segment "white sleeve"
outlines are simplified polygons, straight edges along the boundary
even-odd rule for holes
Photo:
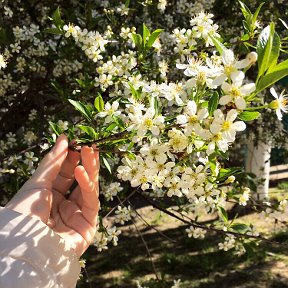
[[[41,221],[8,209],[0,207],[0,287],[28,288],[71,288],[75,287],[80,271],[80,267],[78,259],[72,248],[58,235]]]

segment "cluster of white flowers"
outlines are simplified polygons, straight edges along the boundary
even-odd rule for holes
[[[133,219],[132,218],[136,216],[135,212],[131,209],[130,205],[126,207],[124,206],[118,206],[116,211],[115,212],[115,222],[120,224],[122,225],[126,224],[124,223]]]
[[[39,159],[38,158],[34,156],[34,152],[25,152],[25,157],[24,162],[28,167],[28,169],[32,175],[35,170],[34,165],[34,163],[37,163]]]
[[[207,230],[200,228],[191,226],[185,230],[187,233],[189,238],[193,237],[194,238],[204,239],[207,232]]]
[[[108,42],[109,41],[98,32],[99,31],[93,32],[90,31],[89,33],[87,29],[82,30],[79,26],[75,26],[71,24],[68,25],[64,25],[63,29],[64,29],[65,32],[66,30],[65,37],[69,38],[68,37],[72,36],[76,42],[77,43],[79,43],[82,49],[85,53],[89,59],[90,59],[94,62],[96,62],[104,58],[101,54],[105,51],[105,46]]]
[[[96,70],[99,75],[98,77],[95,77],[95,85],[96,87],[100,86],[101,90],[105,91],[108,87],[114,84],[112,80],[113,78],[118,77],[128,78],[131,75],[130,72],[137,64],[136,56],[135,52],[130,51],[127,53],[122,53],[122,54],[118,56],[112,55],[111,59],[99,66]]]
[[[57,124],[62,131],[64,131],[68,130],[69,125],[68,121],[59,120],[58,119]]]
[[[248,201],[249,201],[250,197],[250,189],[247,187],[245,187],[243,191],[243,193],[239,198],[239,204],[243,206],[246,206]]]
[[[119,182],[113,182],[108,185],[103,185],[102,190],[101,190],[104,195],[106,199],[112,201],[114,197],[118,195],[118,193],[122,191],[123,189],[123,188]]]
[[[234,235],[230,234],[229,234],[225,237],[225,241],[222,243],[218,243],[218,246],[220,250],[228,251],[229,250],[235,248],[236,244],[236,240]]]
[[[27,131],[24,135],[24,139],[25,143],[28,143],[26,144],[30,145],[37,140],[37,137],[33,131]]]
[[[121,233],[121,230],[117,229],[116,225],[112,227],[103,229],[105,230],[103,232],[101,229],[101,232],[97,231],[94,241],[94,246],[97,247],[98,252],[100,252],[108,249],[108,245],[110,242],[114,245],[112,246],[117,246],[118,242],[118,237]]]
[[[1,53],[0,56],[0,70],[4,68],[6,68],[7,64],[3,55]]]
[[[68,59],[58,59],[54,61],[55,66],[53,70],[53,75],[56,77],[60,77],[64,75],[67,76],[71,75],[71,74],[79,71],[83,68],[83,64],[81,63],[77,60],[71,61],[66,60]]]
[[[281,200],[276,210],[271,207],[268,207],[264,210],[266,211],[262,211],[261,214],[264,218],[268,218],[277,220],[285,222],[288,220],[288,200],[287,199]],[[268,206],[270,206],[272,205],[268,202],[266,202],[267,207]]]
[[[167,4],[167,0],[159,0],[159,2],[157,6],[158,9],[163,13],[165,11]]]

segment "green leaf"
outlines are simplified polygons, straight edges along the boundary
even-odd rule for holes
[[[115,123],[112,123],[106,128],[105,129],[106,132],[110,132],[114,130],[118,125],[118,124],[114,122]]]
[[[218,209],[219,215],[222,219],[224,222],[228,222],[228,216],[226,211],[223,207],[219,206],[218,205]]]
[[[209,34],[209,36],[213,42],[213,43],[215,46],[217,50],[220,54],[221,56],[223,53],[226,49],[226,48],[222,43],[220,38],[216,37],[213,36]]]
[[[147,41],[146,46],[147,49],[151,48],[156,40],[159,36],[164,30],[165,29],[158,29],[154,31],[153,31],[151,35],[149,37]]]
[[[220,182],[225,180],[230,176],[240,174],[242,171],[243,170],[239,167],[230,167],[232,168],[227,168],[223,169],[225,168],[220,169],[219,175],[218,176],[217,181],[221,181]]]
[[[130,2],[130,0],[126,0],[125,4],[125,8],[129,8]]]
[[[217,168],[217,162],[215,157],[212,153],[212,155],[209,155],[208,160],[209,158],[209,164],[212,174],[215,175],[218,173]]]
[[[97,94],[99,95],[95,98],[94,105],[94,106],[98,112],[100,112],[104,110],[104,102],[102,97],[100,93]]]
[[[261,114],[260,112],[254,111],[245,111],[241,112],[238,116],[239,119],[243,121],[251,121],[257,119]]]
[[[253,29],[254,31],[256,28],[256,26],[255,25],[260,11],[262,7],[265,3],[266,2],[262,2],[258,7],[253,15],[252,21]]]
[[[61,18],[61,14],[60,9],[58,6],[57,8],[54,12],[52,16],[52,20],[54,24],[58,30],[62,31],[63,25],[64,27],[64,22]]]
[[[248,34],[244,34],[241,38],[242,41],[246,41],[250,39],[250,36]]]
[[[111,166],[110,165],[106,158],[103,156],[102,155],[102,159],[105,166],[110,173],[111,175],[112,173]]]
[[[215,110],[217,109],[219,101],[219,94],[215,91],[212,96],[209,100],[208,105],[208,111],[210,116],[212,116]]]
[[[254,93],[258,93],[263,90],[271,86],[275,83],[277,82],[288,75],[288,59],[284,61],[268,70],[267,74],[261,78],[259,82],[257,83],[256,92]]]
[[[142,33],[143,37],[142,35],[143,43],[143,47],[147,46],[146,45],[146,40],[147,42],[149,35],[150,37],[150,32],[146,25],[143,23],[142,30],[143,30]]]
[[[55,123],[54,123],[51,121],[47,122],[49,123],[49,125],[56,135],[59,136],[63,133],[62,129]]]
[[[73,105],[75,109],[81,113],[88,121],[91,121],[92,120],[92,116],[90,111],[87,106],[83,103],[79,102],[81,101],[77,101],[70,99],[67,100]]]
[[[142,49],[142,38],[140,34],[132,33],[132,39],[135,45],[138,49],[138,50]]]
[[[98,139],[98,134],[92,127],[83,125],[79,125],[76,127],[79,127],[82,131],[88,135],[94,140]]]
[[[245,224],[241,223],[235,223],[230,226],[230,227],[235,231],[239,233],[243,233],[248,232],[246,231],[250,228]]]
[[[45,29],[44,32],[47,33],[57,35],[63,35],[63,32],[57,28],[47,28],[49,29]]]
[[[245,19],[247,19],[252,16],[252,14],[249,8],[241,1],[239,1],[240,7],[240,8]]]
[[[139,100],[140,98],[140,94],[134,87],[131,83],[129,83],[130,89],[133,96],[135,100]]]
[[[51,85],[62,98],[65,98],[65,92],[62,87],[61,85],[54,81],[55,82],[51,82]]]
[[[272,21],[269,26],[265,27],[260,34],[257,43],[257,49],[256,49],[258,56],[258,71],[259,69],[257,80],[271,67],[276,66],[279,55],[280,49],[280,39],[278,35],[275,31],[275,25]]]

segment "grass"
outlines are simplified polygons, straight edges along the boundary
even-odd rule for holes
[[[176,241],[173,243],[154,230],[148,228],[138,219],[136,224],[149,248],[160,281],[156,280],[153,268],[145,247],[133,225],[126,226],[117,247],[113,247],[99,254],[93,246],[85,254],[88,277],[84,276],[78,284],[77,288],[90,287],[110,288],[115,287],[137,287],[136,281],[139,280],[144,287],[159,288],[171,288],[173,280],[181,279],[181,288],[224,288],[228,287],[247,288],[277,288],[288,287],[288,231],[286,227],[261,218],[254,213],[241,217],[241,221],[253,223],[262,231],[265,236],[281,243],[283,245],[260,244],[256,253],[236,257],[231,253],[220,251],[217,243],[221,241],[218,235],[211,233],[205,241],[188,238],[185,232],[186,226],[164,214],[157,212],[152,212],[150,207],[138,209],[149,223],[156,226],[166,235]]]

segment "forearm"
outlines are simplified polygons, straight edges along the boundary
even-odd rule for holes
[[[38,220],[18,213],[6,208],[0,208],[0,287],[6,287],[23,288],[27,287],[32,288],[39,287],[43,288],[54,287],[75,287],[80,271],[80,266],[76,254],[64,240],[47,226]]]

